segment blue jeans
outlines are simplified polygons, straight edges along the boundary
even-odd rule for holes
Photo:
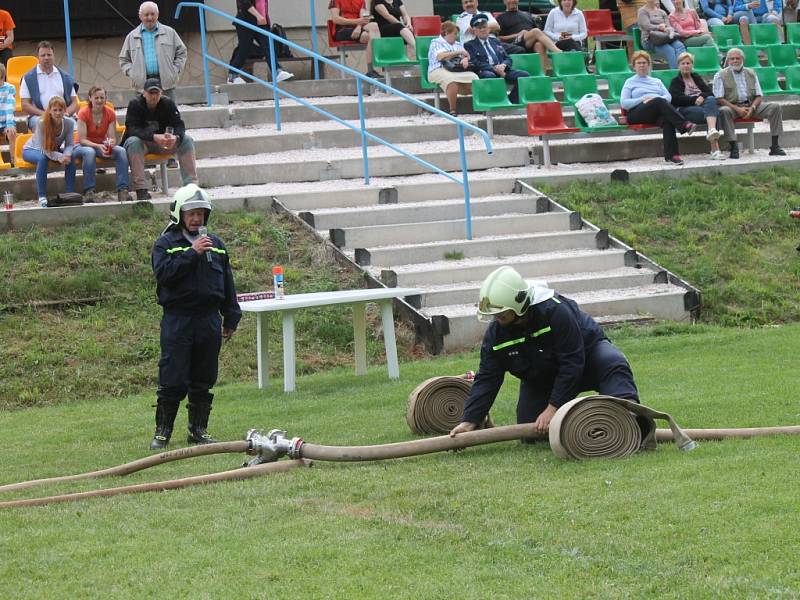
[[[756,24],[757,22],[752,10],[747,10],[745,11],[737,11],[733,13],[733,19],[732,24],[738,24],[740,19],[744,17],[747,18],[749,24]]]
[[[25,147],[23,150],[23,159],[28,162],[36,164],[36,177],[37,193],[39,197],[46,197],[47,172],[50,161],[46,155],[41,150]],[[70,163],[65,166],[65,190],[68,192],[74,192],[75,185],[76,165],[76,156],[73,152]]]
[[[681,41],[676,39],[668,43],[655,46],[648,41],[643,44],[644,49],[654,53],[665,58],[670,69],[678,69],[677,56],[686,51],[686,47]]]
[[[94,189],[96,184],[96,161],[97,157],[108,158],[98,150],[94,148],[86,146],[76,146],[73,155],[82,161],[83,183],[84,191]],[[128,190],[128,161],[127,154],[124,148],[119,145],[115,145],[112,150],[112,157],[115,163],[116,179],[116,187],[117,191]]]
[[[699,106],[698,105],[684,106],[678,108],[678,111],[684,116],[687,121],[698,124],[706,124],[706,118],[710,117],[717,118],[719,114],[719,110],[716,98],[713,95],[705,98],[703,104]]]
[[[724,21],[721,18],[715,17],[711,18],[707,18],[707,23],[709,27],[716,26],[721,26],[725,25]]]

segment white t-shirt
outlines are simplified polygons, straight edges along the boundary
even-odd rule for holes
[[[41,70],[41,66],[37,65],[36,70],[42,107],[46,109],[51,98],[55,96],[64,96],[62,76],[57,67],[53,67],[52,73],[48,74]],[[32,99],[31,93],[28,89],[26,80],[22,78],[20,88],[20,98]],[[73,87],[70,98],[78,96]]]
[[[458,18],[456,23],[460,31],[460,42],[463,44],[475,38],[474,34],[467,31],[471,28],[470,23],[475,14],[482,14],[488,17],[488,26],[495,25],[499,26],[496,20],[491,13],[479,11],[474,14],[466,12],[462,12]],[[490,37],[495,37],[494,33],[490,33]]]

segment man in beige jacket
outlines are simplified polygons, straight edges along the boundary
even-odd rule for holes
[[[158,78],[165,94],[174,100],[174,91],[187,59],[187,48],[174,29],[158,22],[159,10],[156,3],[148,1],[141,4],[139,11],[140,25],[127,35],[119,55],[119,63],[123,73],[132,81],[132,87],[138,91],[142,91],[146,79]]]

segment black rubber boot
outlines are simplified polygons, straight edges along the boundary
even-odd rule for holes
[[[211,409],[211,404],[212,394],[208,394],[208,400],[201,402],[194,401],[190,398],[187,408],[188,412],[188,430],[187,443],[194,444],[207,444],[216,442],[207,431],[209,416]]]
[[[157,405],[156,416],[156,427],[154,435],[150,445],[150,450],[159,450],[163,449],[168,445],[173,429],[174,422],[178,409],[178,404],[168,403],[159,400]]]

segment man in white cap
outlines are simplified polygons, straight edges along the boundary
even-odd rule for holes
[[[548,432],[549,424],[557,409],[584,391],[595,390],[602,394],[639,402],[638,393],[630,366],[624,355],[607,339],[603,330],[593,318],[580,310],[575,302],[542,285],[531,285],[513,268],[505,266],[491,272],[480,289],[479,320],[491,320],[482,342],[480,366],[469,395],[465,402],[462,422],[451,430],[450,436],[473,430],[484,421],[500,389],[506,371],[521,380],[517,410],[517,423],[535,423],[538,433]]]

